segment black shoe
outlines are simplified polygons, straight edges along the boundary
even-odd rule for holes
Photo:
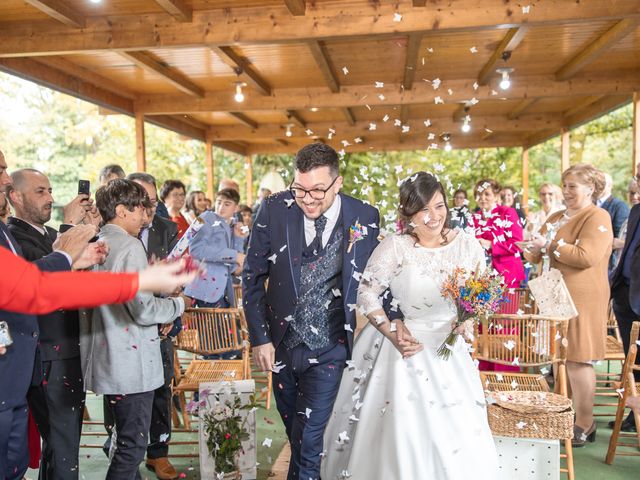
[[[637,430],[633,417],[630,421],[628,417],[622,422],[621,428],[621,432],[633,433],[637,432]],[[610,429],[613,429],[615,425],[615,421],[609,421],[608,425]]]

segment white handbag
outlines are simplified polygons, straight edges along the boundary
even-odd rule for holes
[[[577,317],[578,313],[569,291],[564,281],[561,271],[554,268],[550,268],[542,273],[539,277],[528,281],[528,285],[532,295],[534,297],[540,315],[564,318],[572,318]]]

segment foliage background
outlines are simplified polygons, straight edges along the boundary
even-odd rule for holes
[[[45,171],[52,183],[56,202],[63,205],[76,195],[78,178],[88,179],[96,186],[99,168],[109,163],[118,163],[129,173],[135,170],[135,128],[133,119],[123,115],[102,115],[96,106],[0,72],[0,148],[5,154],[11,170],[22,167],[32,167]],[[470,192],[477,180],[487,177],[495,178],[502,184],[521,189],[521,148],[498,148],[490,149],[442,151],[392,152],[346,154],[343,160],[344,191],[377,205],[390,222],[395,216],[398,179],[422,169],[437,173],[450,191],[462,187]],[[615,195],[626,200],[626,188],[631,175],[632,107],[628,105],[572,131],[571,138],[571,163],[591,163],[613,175]],[[180,178],[191,189],[205,190],[206,180],[204,144],[186,139],[172,132],[147,124],[146,131],[147,165],[160,184],[168,178]],[[560,139],[556,137],[530,150],[530,165],[529,198],[537,200],[537,189],[544,182],[560,183]],[[286,182],[290,182],[292,157],[288,155],[256,155],[253,159],[254,196],[263,175],[270,171],[279,171]],[[229,176],[244,186],[246,176],[245,163],[243,157],[215,148],[216,180]]]

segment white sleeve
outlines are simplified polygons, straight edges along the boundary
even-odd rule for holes
[[[383,302],[381,296],[389,286],[391,281],[400,269],[401,263],[401,257],[399,256],[396,248],[397,236],[391,235],[383,240],[376,248],[369,259],[358,288],[357,304],[360,311],[365,315],[383,308]]]

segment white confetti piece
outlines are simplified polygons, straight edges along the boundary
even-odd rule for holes
[[[285,365],[287,364],[283,364],[279,361],[278,361],[272,366],[271,370],[272,372],[277,374],[278,373],[287,366]]]
[[[265,447],[270,448],[272,444],[272,439],[270,438],[265,438],[262,443],[262,446]]]
[[[380,101],[384,101],[386,97],[382,94],[379,94],[378,97],[380,100]]]
[[[316,327],[312,326],[310,326],[310,330],[316,335],[320,332],[319,331]]]
[[[524,14],[528,14],[530,13],[531,5],[525,5],[527,6],[522,6],[522,13]]]
[[[436,96],[434,100],[435,104],[444,104],[444,102],[440,96]]]
[[[400,13],[396,12],[395,12],[393,17],[393,21],[396,22],[401,22],[403,17],[402,16]]]
[[[473,54],[477,53],[478,51],[477,47],[475,46],[473,46],[470,48],[470,52]]]
[[[336,441],[339,445],[343,445],[344,444],[350,440],[347,434],[347,431],[344,431],[338,434],[338,438]]]
[[[480,85],[476,82],[474,82],[473,87],[474,90],[478,90],[479,86]]]
[[[348,75],[349,73],[349,71],[347,67],[345,65],[342,69],[344,75]]]
[[[384,86],[384,82],[380,82],[376,81],[375,84],[375,88],[383,88]]]
[[[602,225],[601,224],[598,228],[599,231],[602,232],[606,232],[608,231],[606,227]]]
[[[351,325],[347,323],[348,324],[344,324],[344,330],[346,331],[353,332],[352,326]]]
[[[168,441],[170,435],[168,434],[170,433],[162,433],[159,438],[159,442],[164,443]]]
[[[499,168],[501,172],[505,172],[506,170],[506,164],[504,161],[499,167]]]
[[[342,296],[341,291],[337,288],[333,289],[332,290],[332,294],[337,298]]]
[[[524,428],[527,424],[526,422],[522,421],[521,421],[516,424],[516,428],[520,429],[524,429]]]
[[[272,262],[274,264],[276,263],[277,253],[275,253],[269,257],[268,256],[268,260]]]
[[[430,119],[428,119],[423,122],[425,126],[426,128],[427,126],[427,128],[431,126],[431,122]]]
[[[513,340],[508,340],[510,341],[504,342],[505,349],[506,347],[510,352],[514,348],[516,344]]]
[[[284,318],[285,321],[290,322],[294,320],[294,319],[293,315],[289,315]]]
[[[284,199],[285,202],[288,208],[290,208],[295,201],[294,199]]]
[[[372,131],[376,130],[377,127],[375,123],[370,123],[369,126],[369,130]]]
[[[518,386],[518,384],[515,379],[513,381],[512,379],[511,386],[513,390],[516,390]]]

